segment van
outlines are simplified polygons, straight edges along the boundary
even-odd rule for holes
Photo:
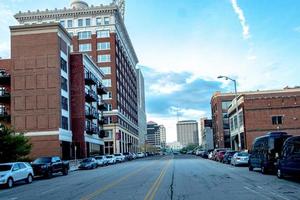
[[[286,140],[283,146],[283,148],[280,156],[279,157],[277,164],[277,177],[280,178],[284,178],[284,176],[289,175],[300,175],[300,136],[294,136],[296,137],[291,137]]]
[[[276,169],[276,155],[280,154],[282,150],[283,144],[287,138],[291,137],[291,135],[289,135],[285,132],[269,132],[264,136],[256,138],[253,143],[252,149],[250,152],[250,154],[248,166],[250,171],[253,171],[254,168],[260,168],[262,173],[264,174],[270,171],[275,171]]]

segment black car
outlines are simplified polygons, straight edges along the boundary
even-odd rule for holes
[[[237,151],[229,150],[225,152],[223,160],[223,163],[230,164],[231,160],[231,159],[233,156]]]
[[[95,158],[88,158],[84,159],[80,162],[79,169],[94,169],[98,167],[98,164]]]
[[[133,156],[132,153],[128,152],[126,152],[122,154],[124,155],[126,160],[131,161],[129,160],[133,160]]]
[[[280,154],[282,150],[283,144],[287,138],[291,137],[292,136],[284,132],[270,132],[264,136],[256,138],[254,141],[250,154],[248,164],[249,170],[251,171],[255,168],[260,168],[262,173],[265,173],[276,170],[276,164],[277,160],[276,155]]]
[[[283,146],[283,149],[277,163],[277,177],[280,178],[284,178],[284,176],[289,175],[293,175],[300,176],[300,136],[295,136],[297,137],[292,137],[286,140]]]
[[[31,163],[32,169],[33,167],[34,174],[38,176],[42,176],[50,178],[52,177],[53,173],[61,172],[63,175],[67,175],[69,170],[69,162],[65,161],[62,161],[59,156],[55,156],[51,157],[40,157],[35,160]]]

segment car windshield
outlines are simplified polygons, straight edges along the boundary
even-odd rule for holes
[[[98,156],[94,158],[98,160],[104,158],[102,156]]]
[[[116,156],[121,156],[121,154],[113,154]]]
[[[241,152],[243,153],[238,153],[237,157],[238,156],[248,156],[249,154],[245,152]]]
[[[9,171],[11,169],[12,165],[0,165],[0,171]]]
[[[43,157],[39,158],[33,161],[33,164],[39,164],[50,163],[51,161],[51,157]]]
[[[81,162],[91,162],[93,160],[89,158],[86,159],[85,159]]]
[[[108,158],[112,158],[112,156],[108,155],[110,156],[105,156]]]

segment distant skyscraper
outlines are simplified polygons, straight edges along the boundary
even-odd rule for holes
[[[149,144],[153,145],[157,147],[161,147],[160,138],[160,126],[156,123],[151,121],[147,123],[147,131],[146,140],[147,144]]]
[[[177,124],[177,139],[180,144],[184,146],[191,144],[199,144],[198,128],[198,124],[197,121],[193,120],[188,120],[184,121],[178,121]]]
[[[144,82],[144,78],[142,73],[140,69],[137,69],[137,73],[138,97],[138,117],[139,135],[139,144],[140,146],[144,144],[145,142],[145,137],[147,133],[147,124],[145,106],[145,99]]]
[[[166,127],[165,129],[164,125],[159,125],[160,135],[160,139],[161,147],[166,147]]]

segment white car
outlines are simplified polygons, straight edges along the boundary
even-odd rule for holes
[[[137,158],[141,158],[145,157],[145,154],[141,152],[138,152],[137,154]]]
[[[249,154],[246,152],[239,152],[235,153],[231,159],[231,165],[237,166],[238,165],[248,165],[249,158]]]
[[[0,185],[5,185],[9,188],[12,188],[15,182],[22,181],[26,181],[26,183],[32,183],[34,175],[33,169],[32,168],[29,163],[21,162],[16,162],[14,163],[6,163],[0,164]]]
[[[96,159],[98,166],[101,166],[108,165],[108,158],[107,160],[106,156],[100,155],[102,156],[95,156],[94,158]]]
[[[108,164],[114,164],[118,161],[116,161],[116,157],[113,155],[106,155],[107,161],[108,159]]]
[[[124,162],[125,160],[125,156],[121,153],[117,153],[119,154],[114,154],[115,157],[117,162]]]

